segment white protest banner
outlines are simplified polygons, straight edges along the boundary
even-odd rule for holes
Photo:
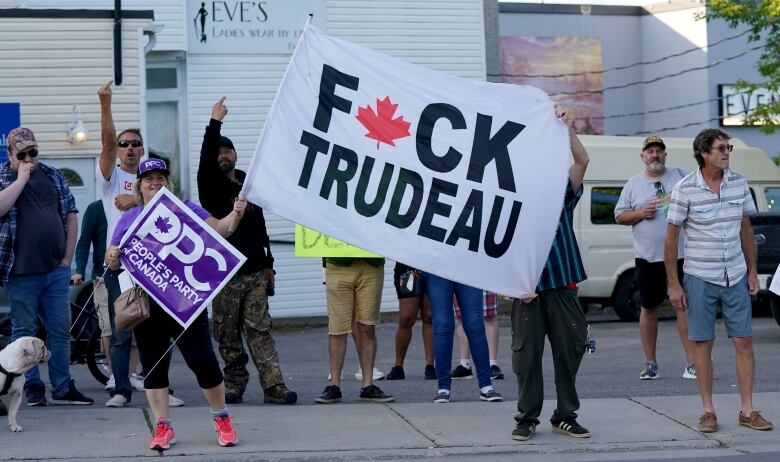
[[[166,188],[162,188],[143,209],[122,238],[120,260],[130,275],[163,309],[186,329],[206,307],[247,259],[199,217],[185,204]]]
[[[348,243],[446,278],[494,292],[518,297],[533,293],[550,249],[562,207],[569,166],[569,137],[565,125],[555,118],[552,100],[534,87],[471,81],[423,68],[329,36],[308,24],[295,50],[261,134],[244,186],[246,199],[274,213]]]

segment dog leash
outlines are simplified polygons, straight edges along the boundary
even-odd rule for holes
[[[72,331],[76,325],[82,314],[86,311],[86,307],[93,298],[95,290],[95,284],[93,284],[93,288],[87,300],[85,301],[83,306],[79,306],[80,310],[78,314],[72,324],[70,330]],[[104,278],[108,270],[108,266],[104,266],[104,271],[100,278],[99,284],[105,284]]]

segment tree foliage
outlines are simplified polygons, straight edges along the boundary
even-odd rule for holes
[[[743,79],[738,80],[736,86],[743,91],[752,92],[759,88],[764,88],[775,94],[780,93],[780,0],[707,0],[706,20],[722,19],[732,28],[747,26],[751,31],[748,35],[748,41],[755,42],[763,40],[764,46],[760,57],[756,65],[756,69],[763,78],[763,82],[749,82]],[[780,99],[768,103],[759,105],[754,112],[747,114],[745,120],[746,124],[760,124],[764,133],[773,133],[780,125]]]

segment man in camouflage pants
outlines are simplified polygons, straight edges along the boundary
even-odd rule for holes
[[[268,295],[273,295],[274,274],[273,261],[262,209],[250,203],[243,218],[228,241],[248,258],[244,264],[213,301],[214,336],[219,344],[219,351],[225,363],[224,374],[226,389],[226,402],[230,404],[240,403],[249,381],[249,373],[246,367],[249,359],[243,345],[242,333],[247,342],[252,359],[260,374],[260,383],[264,392],[264,402],[278,404],[294,404],[297,400],[297,394],[287,389],[280,369],[277,347],[271,335],[272,320],[269,314]],[[232,211],[234,202],[241,190],[246,173],[235,168],[237,157],[232,141],[220,135],[222,120],[228,112],[223,98],[213,106],[210,122],[206,129],[202,146],[198,176],[199,195],[202,206],[216,218],[222,218]]]

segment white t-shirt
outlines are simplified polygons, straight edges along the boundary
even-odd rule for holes
[[[98,161],[96,168],[96,174],[102,197],[103,206],[107,221],[107,229],[106,246],[108,247],[115,228],[124,211],[119,210],[115,205],[115,199],[118,195],[125,194],[133,194],[133,185],[136,180],[137,174],[125,172],[118,166],[115,167],[109,180],[105,180]]]
[[[649,262],[659,262],[664,260],[664,247],[667,224],[666,217],[672,190],[677,182],[687,175],[687,171],[677,168],[666,168],[664,175],[659,179],[651,179],[643,172],[629,179],[624,187],[614,210],[615,217],[626,211],[634,211],[642,209],[649,200],[654,199],[660,200],[655,216],[648,220],[644,219],[632,226],[634,242],[635,257],[643,259]],[[680,232],[678,247],[678,259],[684,257],[684,233]]]

